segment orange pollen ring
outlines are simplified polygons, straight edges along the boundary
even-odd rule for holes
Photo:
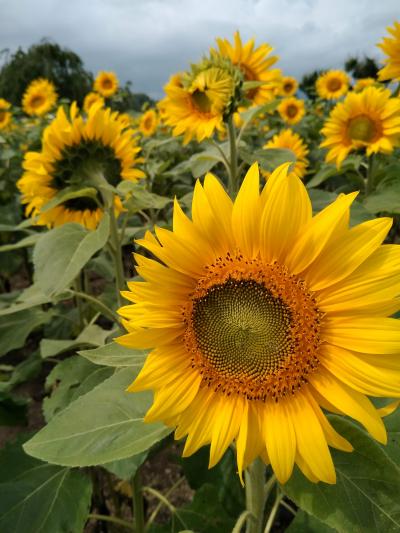
[[[264,400],[271,397],[276,401],[294,392],[307,382],[307,376],[319,366],[318,351],[321,343],[320,330],[322,315],[313,296],[308,290],[303,280],[289,273],[285,267],[277,263],[265,264],[258,259],[246,260],[240,255],[233,257],[229,254],[224,258],[220,258],[207,268],[207,273],[198,283],[183,311],[183,319],[186,327],[184,337],[186,347],[192,358],[192,366],[202,374],[202,386],[208,386],[227,395],[234,393],[243,395],[249,400]]]

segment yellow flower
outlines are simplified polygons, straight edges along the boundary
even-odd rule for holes
[[[84,99],[83,108],[86,113],[88,113],[92,105],[99,102],[101,103],[101,106],[104,106],[105,104],[104,98],[99,94],[95,92],[89,92],[85,97]]]
[[[265,43],[255,48],[255,43],[254,39],[249,40],[247,43],[243,44],[238,30],[234,36],[234,42],[233,46],[227,39],[217,39],[219,51],[218,52],[221,56],[229,58],[233,64],[240,68],[243,74],[245,81],[263,81],[265,84],[249,90],[246,95],[255,104],[259,105],[274,99],[281,82],[281,73],[280,69],[270,69],[278,60],[278,56],[270,56],[273,49],[269,44]],[[211,53],[217,53],[213,49]]]
[[[29,115],[42,116],[52,109],[56,103],[57,99],[57,94],[53,83],[45,79],[40,78],[33,81],[31,83],[26,90],[23,96],[22,103],[23,110]]]
[[[301,137],[290,129],[286,129],[277,134],[262,147],[266,149],[287,149],[292,151],[296,157],[296,161],[294,165],[294,168],[290,175],[293,173],[300,178],[304,177],[308,164],[307,155],[309,151],[306,144]]]
[[[338,168],[351,151],[365,147],[368,156],[377,152],[391,153],[394,146],[398,144],[400,131],[400,98],[391,98],[390,90],[370,87],[359,93],[349,93],[344,101],[337,104],[330,114],[321,132],[327,138],[321,143],[321,147],[329,148],[326,158],[326,162],[336,162]]]
[[[119,84],[117,76],[114,72],[108,72],[100,71],[97,76],[94,83],[94,90],[100,94],[104,97],[108,98],[114,95],[118,89]]]
[[[376,82],[377,81],[373,78],[369,77],[367,78],[363,78],[357,79],[355,84],[354,85],[353,89],[355,92],[359,92],[366,88],[371,86],[375,84]]]
[[[223,129],[223,116],[230,104],[235,87],[234,81],[227,71],[221,68],[211,67],[197,73],[186,87],[183,82],[184,75],[175,74],[164,88],[167,95],[158,106],[163,109],[163,122],[167,125],[173,127],[173,136],[184,135],[184,145],[194,138],[199,142],[213,135],[214,131]]]
[[[294,97],[284,98],[279,105],[277,109],[282,119],[287,123],[292,125],[298,123],[302,119],[305,114],[305,105],[303,100],[298,99]]]
[[[384,37],[382,43],[378,44],[378,46],[384,53],[387,56],[384,61],[385,65],[379,72],[378,75],[380,81],[391,80],[391,79],[400,81],[400,22],[394,22],[393,27],[386,28],[392,37]]]
[[[280,93],[284,96],[291,96],[295,94],[298,88],[298,83],[296,79],[292,77],[288,76],[282,78],[282,84]]]
[[[153,135],[156,132],[158,124],[158,117],[156,112],[154,109],[150,109],[143,114],[140,119],[139,126],[139,130],[144,136],[149,137]]]
[[[324,99],[332,100],[337,99],[344,95],[348,92],[349,86],[349,79],[348,75],[344,72],[340,70],[333,70],[327,72],[323,74],[317,79],[316,84],[316,88],[318,96]]]
[[[122,293],[132,304],[119,309],[128,333],[117,340],[120,344],[131,348],[152,349],[129,391],[154,390],[154,401],[145,418],[146,422],[161,421],[174,429],[177,440],[187,436],[183,456],[189,456],[204,445],[210,444],[210,468],[219,461],[231,443],[235,440],[239,474],[258,456],[271,465],[279,481],[284,484],[290,477],[295,463],[312,482],[335,483],[335,470],[328,446],[350,452],[353,446],[331,426],[325,412],[339,412],[360,422],[374,438],[385,444],[387,437],[380,413],[366,396],[400,397],[400,330],[398,320],[388,317],[399,309],[400,274],[399,270],[400,248],[395,245],[381,245],[391,226],[391,218],[371,220],[350,228],[348,224],[350,206],[357,194],[342,195],[313,218],[311,203],[303,183],[283,165],[272,174],[260,194],[258,168],[256,164],[249,169],[234,204],[215,176],[209,174],[195,186],[191,221],[175,201],[172,231],[156,226],[154,236],[149,232],[138,242],[154,257],[135,255],[138,273],[144,281],[128,282],[129,291]]]
[[[2,130],[6,128],[10,124],[12,116],[11,112],[8,111],[12,105],[4,99],[0,97],[0,130]]]
[[[100,174],[110,183],[115,186],[122,179],[134,181],[144,177],[143,172],[134,166],[141,160],[136,157],[140,149],[137,145],[131,129],[127,129],[117,113],[101,107],[101,102],[90,106],[86,120],[79,113],[76,105],[72,104],[68,118],[62,106],[58,109],[56,117],[44,131],[41,152],[26,152],[23,165],[25,172],[16,184],[22,194],[22,203],[26,204],[26,216],[36,217],[38,225],[57,226],[69,222],[77,222],[90,229],[95,229],[103,215],[102,199],[98,192],[93,196],[80,197],[67,199],[56,206],[46,210],[46,204],[56,197],[58,193],[96,187],[96,183],[92,179],[94,175]],[[116,197],[115,204],[117,213],[123,209],[120,201]]]

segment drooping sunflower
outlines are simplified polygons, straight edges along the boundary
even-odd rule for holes
[[[349,88],[349,79],[348,75],[344,72],[340,70],[331,70],[319,76],[316,82],[316,89],[318,96],[324,99],[330,100],[334,100],[339,98],[347,93]]]
[[[297,81],[294,77],[286,76],[282,78],[281,93],[284,96],[288,96],[286,97],[292,96],[295,94],[298,88],[298,83]]]
[[[2,130],[6,128],[10,124],[12,116],[11,112],[9,110],[11,106],[9,102],[2,98],[0,98],[0,130]]]
[[[83,108],[86,113],[88,113],[92,105],[96,103],[100,103],[102,107],[103,105],[104,107],[105,103],[104,98],[99,94],[95,92],[90,92],[85,96],[83,104]]]
[[[254,104],[259,105],[270,101],[274,99],[279,90],[282,75],[280,69],[270,69],[278,60],[278,56],[270,56],[273,49],[269,44],[265,43],[255,48],[255,43],[254,39],[250,39],[247,43],[242,43],[239,31],[234,34],[234,44],[232,44],[226,39],[217,39],[218,51],[212,50],[212,53],[219,53],[221,56],[229,58],[235,66],[239,67],[243,74],[245,81],[258,81],[265,82],[265,84],[249,90],[246,95]]]
[[[290,174],[293,173],[300,178],[304,178],[308,164],[307,156],[309,152],[307,145],[301,137],[290,129],[286,129],[273,136],[262,148],[268,149],[281,148],[291,150],[296,158],[293,170]]]
[[[94,90],[104,97],[108,98],[114,95],[118,89],[119,84],[117,76],[114,72],[110,72],[100,71],[97,76],[94,83]]]
[[[400,22],[394,22],[393,27],[388,27],[387,30],[391,35],[391,37],[384,37],[382,43],[377,45],[384,53],[387,56],[384,61],[385,65],[379,72],[378,75],[380,81],[391,80],[396,80],[400,81]]]
[[[77,222],[90,229],[96,228],[104,213],[100,194],[70,198],[47,210],[45,205],[61,192],[80,190],[86,188],[96,188],[96,183],[90,178],[99,172],[111,185],[117,185],[121,179],[135,181],[144,177],[144,173],[134,166],[142,160],[136,157],[140,149],[136,144],[132,129],[128,129],[117,113],[103,108],[100,103],[90,106],[86,120],[79,113],[76,105],[72,104],[68,117],[62,106],[58,109],[56,117],[44,131],[41,152],[26,152],[23,165],[25,172],[16,185],[22,194],[22,203],[26,205],[26,216],[38,217],[36,221],[40,225],[57,226],[69,222]],[[115,205],[117,211],[123,209],[120,201],[116,198]]]
[[[150,137],[156,132],[159,120],[156,111],[153,109],[148,109],[141,117],[139,123],[139,131],[146,137]]]
[[[330,114],[321,132],[327,138],[321,143],[321,147],[329,148],[326,158],[326,162],[336,162],[338,168],[351,151],[365,148],[368,155],[378,152],[388,153],[392,152],[394,146],[398,145],[400,138],[400,98],[391,98],[390,90],[381,88],[369,87],[358,93],[349,93],[344,101],[337,104]]]
[[[353,87],[354,92],[359,92],[368,87],[373,86],[376,82],[375,78],[370,77],[366,77],[368,78],[361,78],[357,79]]]
[[[298,123],[302,119],[305,114],[305,105],[303,100],[298,99],[294,97],[289,97],[282,100],[277,109],[282,119],[287,123],[292,125]]]
[[[22,99],[22,105],[24,112],[31,116],[41,116],[45,114],[55,106],[57,99],[57,95],[55,87],[53,83],[46,79],[41,78],[33,81],[31,83],[27,88]]]
[[[144,282],[130,282],[124,296],[134,304],[119,309],[128,332],[117,341],[129,347],[152,349],[141,371],[128,391],[154,390],[154,401],[145,418],[146,422],[161,421],[174,429],[177,440],[187,436],[183,456],[189,456],[204,445],[210,444],[210,468],[219,461],[230,444],[235,440],[239,474],[258,456],[271,465],[281,483],[288,481],[295,463],[311,481],[335,482],[335,471],[328,445],[349,452],[352,445],[334,430],[323,410],[348,415],[361,423],[374,438],[385,444],[387,436],[380,412],[366,396],[400,397],[400,330],[398,321],[388,317],[399,308],[400,274],[400,248],[395,245],[381,245],[391,225],[391,219],[380,218],[349,228],[349,208],[357,193],[342,195],[314,217],[307,191],[299,178],[287,174],[287,165],[283,165],[272,174],[260,194],[258,167],[254,164],[247,174],[234,204],[214,175],[208,174],[203,185],[197,183],[194,192],[191,221],[175,201],[172,231],[158,227],[138,242],[159,260],[136,255],[137,270]]]

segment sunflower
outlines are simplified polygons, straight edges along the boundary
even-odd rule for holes
[[[270,69],[278,60],[278,56],[270,56],[273,49],[269,44],[265,43],[255,48],[255,43],[254,39],[249,40],[247,43],[243,44],[238,30],[234,36],[234,44],[232,44],[226,39],[217,39],[218,51],[212,50],[212,53],[218,53],[222,56],[228,58],[242,71],[245,81],[258,81],[265,82],[265,84],[249,90],[246,95],[255,104],[259,105],[273,100],[279,89],[281,82],[281,73],[280,69]]]
[[[94,90],[100,94],[104,97],[108,98],[114,95],[118,89],[119,84],[117,76],[114,72],[108,72],[100,71],[97,76],[94,83]]]
[[[301,137],[290,129],[286,129],[275,135],[262,147],[265,149],[287,149],[292,151],[296,157],[296,161],[294,165],[293,172],[300,178],[304,177],[308,164],[307,155],[309,151],[306,144]]]
[[[29,115],[42,116],[52,109],[56,103],[57,99],[57,94],[53,83],[46,79],[41,78],[33,81],[31,83],[26,90],[23,96],[22,103],[23,110]]]
[[[25,172],[16,185],[22,194],[22,203],[26,204],[26,216],[38,217],[36,223],[51,226],[56,226],[69,222],[77,222],[90,229],[94,229],[102,218],[104,210],[99,192],[94,196],[70,198],[52,208],[45,210],[46,204],[62,191],[96,187],[90,176],[100,172],[111,185],[117,185],[120,179],[135,181],[143,177],[143,172],[134,166],[141,161],[136,156],[139,151],[131,129],[127,129],[117,113],[103,107],[98,103],[91,106],[86,121],[79,113],[76,105],[72,104],[68,118],[62,106],[58,109],[56,117],[44,132],[41,152],[26,152],[23,165]],[[120,202],[117,198],[115,202],[117,211],[123,209]]]
[[[378,46],[384,53],[387,56],[384,61],[385,65],[379,72],[378,75],[380,81],[391,80],[396,80],[400,81],[400,22],[395,22],[393,27],[386,28],[392,37],[384,37],[382,43],[378,44]]]
[[[2,130],[6,128],[10,123],[12,117],[11,112],[8,111],[12,105],[4,99],[0,97],[0,130]]]
[[[91,106],[96,103],[100,102],[103,107],[105,104],[104,98],[99,94],[95,92],[90,92],[85,96],[83,104],[83,108],[86,113],[88,113]]]
[[[350,453],[352,445],[331,427],[324,410],[349,416],[360,422],[375,439],[384,444],[387,438],[381,411],[377,410],[366,396],[400,397],[400,330],[398,321],[388,317],[399,308],[400,275],[399,271],[400,249],[397,245],[380,245],[391,227],[391,218],[373,219],[351,228],[348,224],[350,206],[357,194],[342,195],[314,217],[306,188],[294,174],[287,175],[288,163],[275,170],[260,193],[258,168],[255,163],[248,171],[234,204],[214,175],[208,174],[203,184],[195,184],[191,221],[175,201],[172,231],[158,227],[138,242],[159,260],[136,254],[137,271],[144,281],[128,283],[129,290],[122,294],[133,303],[119,309],[128,332],[117,341],[127,347],[152,349],[129,391],[154,390],[154,401],[145,418],[145,422],[162,421],[174,429],[177,440],[187,435],[183,456],[189,456],[204,445],[210,444],[210,468],[219,461],[230,444],[235,440],[239,474],[258,456],[271,465],[281,483],[288,481],[295,463],[310,480],[335,483],[335,471],[328,445]]]
[[[157,129],[158,124],[159,120],[156,111],[153,109],[149,109],[141,116],[139,124],[139,130],[144,136],[149,137],[153,135]]]
[[[194,138],[199,142],[213,135],[214,131],[223,129],[223,117],[231,102],[235,87],[235,83],[229,72],[224,69],[216,67],[210,67],[196,73],[188,82],[186,74],[175,74],[164,88],[167,95],[158,106],[163,109],[163,122],[173,128],[173,136],[184,134],[184,145]]]
[[[319,76],[316,82],[316,89],[318,96],[324,99],[331,100],[337,99],[344,95],[348,92],[349,86],[349,79],[348,75],[344,72],[340,70],[331,70]]]
[[[357,79],[355,85],[354,83],[353,89],[355,92],[359,92],[368,87],[373,86],[376,82],[375,78],[370,77],[366,77],[368,78],[361,78]]]
[[[296,79],[292,77],[288,76],[282,78],[282,82],[281,89],[280,93],[284,96],[291,96],[295,94],[298,88],[298,83]]]
[[[330,114],[321,132],[327,138],[321,143],[321,147],[329,148],[326,158],[327,162],[336,162],[338,168],[351,151],[365,147],[368,156],[377,152],[390,153],[399,142],[400,126],[400,98],[391,98],[390,90],[372,87],[368,87],[359,93],[349,93],[344,101],[337,104]]]
[[[289,97],[282,100],[277,109],[282,119],[287,123],[292,125],[298,123],[302,119],[305,114],[305,105],[303,100],[298,99],[294,97]]]

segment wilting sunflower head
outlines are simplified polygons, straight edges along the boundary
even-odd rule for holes
[[[139,123],[139,129],[140,133],[146,137],[152,136],[156,132],[159,121],[157,114],[155,109],[148,109],[141,117]]]
[[[344,72],[340,70],[331,70],[319,76],[316,82],[316,90],[319,97],[325,99],[330,100],[334,100],[339,98],[347,93],[349,88],[349,79],[348,75]]]
[[[23,96],[22,105],[24,112],[32,116],[42,116],[52,109],[56,103],[57,99],[57,95],[54,84],[48,80],[40,78],[33,81],[31,83],[26,90]]]
[[[0,98],[0,130],[2,130],[6,128],[10,124],[12,116],[11,112],[9,110],[11,106],[9,102],[2,98]]]
[[[255,48],[255,43],[254,38],[243,44],[238,30],[234,36],[234,44],[232,44],[226,39],[217,39],[218,51],[212,50],[212,54],[217,53],[224,57],[229,58],[233,64],[241,70],[245,81],[255,81],[266,82],[263,85],[250,89],[246,95],[253,103],[259,105],[273,100],[279,89],[281,82],[281,70],[271,68],[277,61],[279,57],[270,55],[273,49],[269,44],[265,43]]]
[[[88,113],[92,105],[96,103],[100,103],[102,107],[103,105],[104,107],[105,103],[104,98],[99,94],[95,92],[90,92],[85,96],[83,104],[83,108],[86,113]]]
[[[295,94],[298,88],[298,83],[296,79],[292,77],[288,76],[286,76],[282,78],[280,94],[287,97],[292,96]]]
[[[86,120],[79,114],[76,105],[72,104],[68,117],[62,106],[58,109],[56,117],[44,131],[41,152],[26,152],[23,165],[25,172],[16,185],[22,194],[22,203],[26,205],[26,215],[37,217],[37,223],[50,226],[57,226],[67,222],[78,222],[90,229],[94,229],[102,218],[104,210],[101,194],[95,190],[97,185],[95,177],[100,175],[115,187],[121,179],[135,181],[145,176],[136,166],[141,160],[136,156],[140,150],[133,135],[133,130],[128,129],[117,113],[108,108],[104,109],[100,103],[90,106]],[[46,205],[60,193],[78,191],[87,188],[92,189],[90,195],[70,198],[47,210]],[[115,204],[117,211],[123,207],[117,198]]]
[[[290,129],[286,129],[273,136],[263,147],[266,149],[287,149],[293,152],[296,159],[294,165],[292,165],[292,170],[290,174],[293,173],[300,178],[304,178],[308,164],[307,155],[309,151],[307,146],[301,137]]]
[[[382,42],[377,45],[383,52],[386,56],[384,60],[385,66],[379,71],[378,76],[380,81],[391,80],[396,80],[400,81],[400,22],[394,22],[393,27],[388,27],[387,30],[391,36],[389,37],[384,37]]]
[[[282,119],[287,123],[292,125],[298,123],[302,119],[305,114],[305,105],[303,100],[298,99],[294,97],[290,97],[288,98],[284,98],[280,103],[277,109]]]
[[[379,152],[390,153],[399,142],[400,126],[400,98],[391,98],[390,90],[373,87],[369,87],[358,93],[349,93],[344,101],[337,104],[330,114],[321,132],[325,138],[321,145],[329,150],[326,156],[326,162],[336,162],[338,168],[351,150],[366,149],[367,156]]]
[[[154,235],[147,233],[139,243],[157,259],[136,255],[137,271],[144,281],[128,283],[129,290],[122,294],[133,304],[119,309],[128,333],[117,340],[121,344],[131,348],[152,349],[140,373],[128,391],[154,390],[154,401],[144,420],[148,422],[159,420],[174,428],[177,439],[187,436],[183,454],[187,456],[210,443],[210,467],[218,462],[230,444],[235,440],[239,473],[259,456],[273,468],[280,482],[284,483],[291,475],[295,462],[311,481],[335,482],[335,471],[328,445],[349,452],[352,445],[334,430],[326,416],[326,411],[340,412],[357,420],[380,442],[387,442],[381,415],[366,396],[400,397],[400,330],[398,321],[388,317],[399,308],[400,274],[400,248],[395,245],[381,245],[391,226],[391,218],[375,219],[349,228],[349,208],[357,193],[342,195],[314,217],[306,188],[297,176],[287,174],[288,164],[274,171],[260,193],[258,166],[254,164],[249,170],[233,203],[216,177],[210,174],[195,186],[190,220],[175,201],[172,231],[156,227]]]
[[[100,71],[97,76],[94,83],[94,90],[104,97],[108,98],[112,96],[117,92],[119,84],[117,76],[114,72],[110,72]]]
[[[370,77],[366,77],[368,78],[361,78],[357,79],[352,89],[356,92],[360,92],[364,89],[371,86],[375,85],[377,82],[374,78]]]

